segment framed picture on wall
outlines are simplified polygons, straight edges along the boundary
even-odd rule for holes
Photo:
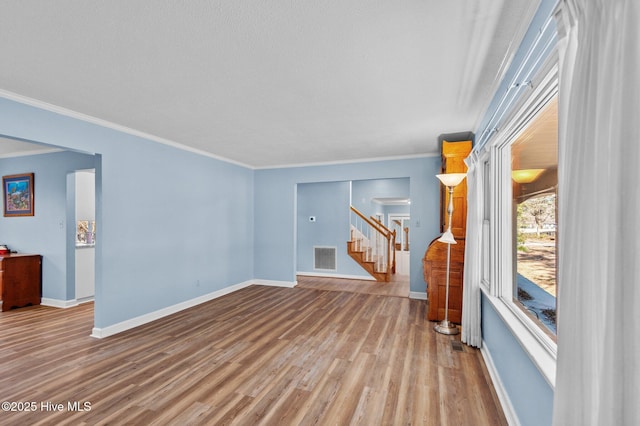
[[[34,216],[34,173],[22,174],[3,176],[3,186],[4,214],[5,217],[22,216]]]

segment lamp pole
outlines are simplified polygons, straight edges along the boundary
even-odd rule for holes
[[[447,188],[449,193],[449,201],[447,210],[448,216],[448,224],[447,229],[438,240],[439,241],[447,244],[447,260],[446,275],[445,298],[445,316],[444,320],[434,326],[435,331],[442,334],[453,335],[460,333],[458,327],[448,320],[449,294],[450,278],[451,244],[457,244],[451,230],[451,225],[453,209],[453,195],[454,189],[467,175],[463,173],[452,173],[450,174],[442,174],[436,175]]]

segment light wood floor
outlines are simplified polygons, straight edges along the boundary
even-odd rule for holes
[[[406,298],[310,289],[252,286],[130,331],[101,340],[89,337],[93,324],[93,304],[66,309],[35,307],[0,313],[0,401],[36,402],[36,412],[0,412],[0,424],[171,424],[308,425],[312,424],[405,425],[506,425],[479,351],[465,346],[459,351],[452,349],[454,338],[435,333],[425,317],[425,302]],[[68,411],[68,402],[90,402],[90,411]],[[63,412],[43,411],[41,403],[64,404]]]
[[[392,282],[379,282],[366,280],[342,279],[298,275],[296,288],[302,288],[333,291],[343,291],[386,296],[409,297],[410,287],[409,276],[392,275]]]

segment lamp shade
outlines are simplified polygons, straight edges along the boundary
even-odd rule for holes
[[[451,231],[447,229],[437,241],[442,242],[448,244],[457,244]]]
[[[461,183],[464,178],[466,177],[466,173],[450,173],[446,174],[437,174],[436,176],[445,186],[450,187],[454,187]]]
[[[543,169],[523,169],[519,170],[512,170],[512,179],[517,183],[523,184],[524,183],[530,183],[537,179],[540,174],[545,170]]]

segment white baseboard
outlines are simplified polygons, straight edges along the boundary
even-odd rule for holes
[[[269,286],[282,287],[293,288],[298,283],[296,282],[282,281],[270,280],[254,279],[251,283],[255,285],[262,285]]]
[[[356,275],[336,274],[316,272],[296,272],[296,275],[304,276],[319,277],[329,278],[346,279],[362,280],[371,281],[377,281],[369,275]]]
[[[114,335],[178,312],[195,306],[220,297],[254,284],[259,284],[256,279],[230,286],[214,292],[204,295],[170,306],[127,320],[121,322],[104,328],[100,328],[94,327],[91,336],[97,338],[102,338]]]
[[[94,300],[94,296],[88,296],[90,297],[86,297],[78,299],[77,298],[77,303],[78,305],[86,303],[93,302]]]
[[[409,297],[410,299],[423,300],[427,300],[427,293],[425,292],[416,292],[410,291],[409,293]]]
[[[80,303],[75,299],[67,300],[62,300],[42,297],[41,300],[41,305],[52,307],[61,308],[68,308],[76,306]]]
[[[495,390],[499,400],[508,423],[511,426],[519,426],[520,424],[519,420],[513,406],[501,380],[498,373],[489,351],[488,352],[486,344],[483,339],[480,351],[492,381]]]

